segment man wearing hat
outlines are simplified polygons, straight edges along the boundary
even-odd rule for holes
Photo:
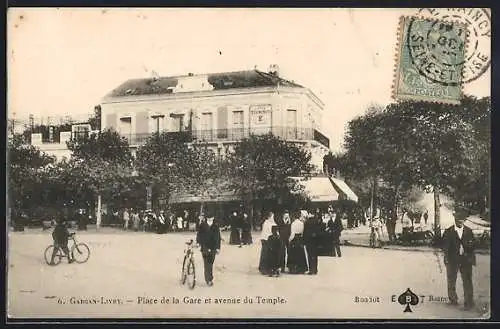
[[[306,220],[304,224],[304,240],[307,252],[309,270],[308,270],[307,274],[312,275],[316,275],[318,272],[318,256],[319,252],[318,248],[321,231],[321,220],[318,216],[309,213]]]
[[[55,247],[52,254],[51,258],[50,265],[55,265],[54,260],[58,250],[62,249],[64,253],[68,258],[68,263],[73,263],[74,261],[73,256],[70,252],[68,246],[68,240],[70,236],[70,233],[67,227],[67,223],[63,219],[59,219],[52,233],[53,243]]]
[[[221,242],[221,238],[219,226],[214,222],[214,216],[207,213],[206,220],[201,223],[198,230],[196,242],[200,245],[204,263],[204,274],[205,280],[208,286],[213,286],[213,266],[216,254],[220,253]]]
[[[454,305],[458,305],[458,298],[456,290],[456,282],[458,270],[460,272],[463,284],[464,296],[464,305],[465,309],[471,309],[474,305],[473,295],[472,266],[476,264],[476,259],[474,247],[474,239],[472,230],[463,224],[468,216],[467,209],[460,205],[455,205],[454,214],[455,224],[444,231],[443,238],[444,261],[447,271],[447,281],[449,302]]]

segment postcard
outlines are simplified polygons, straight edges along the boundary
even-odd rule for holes
[[[7,14],[8,105],[7,196],[7,316],[11,319],[183,319],[212,319],[437,320],[489,319],[490,315],[490,220],[491,10],[483,8],[330,8],[13,8]]]

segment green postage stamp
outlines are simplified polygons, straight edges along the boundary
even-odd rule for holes
[[[463,23],[412,17],[402,17],[400,20],[397,50],[397,61],[393,97],[397,99],[409,99],[454,104],[459,103],[462,95],[462,85],[465,60],[467,37],[467,26]]]

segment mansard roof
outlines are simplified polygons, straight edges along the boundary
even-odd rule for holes
[[[237,71],[231,72],[201,74],[199,75],[191,75],[150,78],[131,79],[126,81],[112,91],[106,96],[111,98],[127,96],[154,95],[169,94],[173,93],[173,89],[178,85],[179,80],[189,77],[206,76],[209,83],[213,86],[213,90],[223,90],[241,88],[270,87],[280,85],[278,86],[304,88],[304,87],[294,82],[282,78],[274,74],[256,70]]]

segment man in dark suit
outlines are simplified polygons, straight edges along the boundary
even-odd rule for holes
[[[306,247],[309,265],[309,270],[307,274],[312,275],[316,275],[318,272],[318,243],[320,238],[321,230],[321,222],[318,221],[317,216],[310,216],[306,221],[304,225],[304,239]]]
[[[332,246],[332,257],[337,257],[335,256],[341,257],[340,241],[340,237],[343,230],[342,219],[342,214],[340,213],[333,214],[333,211],[328,213],[330,217],[327,223],[327,231],[331,240]]]
[[[470,309],[474,306],[472,274],[472,266],[476,264],[476,259],[474,247],[474,239],[472,230],[463,224],[468,216],[467,210],[460,206],[456,206],[454,211],[455,224],[444,231],[443,238],[444,261],[447,271],[447,278],[449,302],[454,305],[458,305],[458,297],[456,291],[456,282],[458,270],[460,272],[463,283],[464,295],[464,305],[465,309]]]
[[[213,284],[213,266],[216,254],[220,252],[221,240],[220,230],[218,225],[214,223],[214,217],[210,215],[206,217],[206,221],[204,221],[200,224],[199,229],[197,235],[197,242],[200,246],[204,262],[204,275],[207,285],[212,286]]]

